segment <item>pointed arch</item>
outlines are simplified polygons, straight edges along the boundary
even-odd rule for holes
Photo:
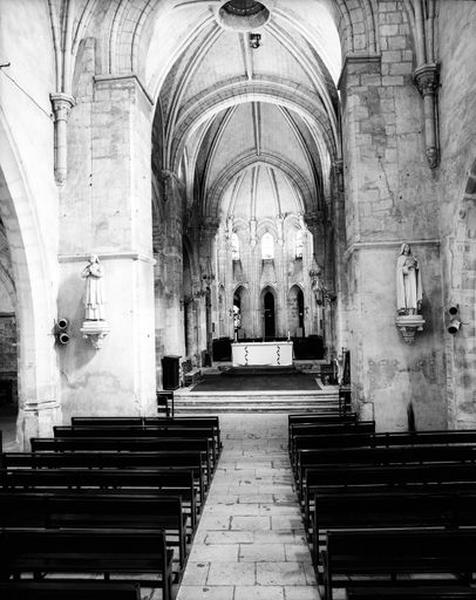
[[[23,170],[13,137],[3,112],[0,110],[0,201],[0,217],[3,223],[10,250],[16,293],[16,312],[18,339],[19,397],[18,438],[20,445],[24,448],[31,436],[47,432],[52,423],[59,421],[59,384],[53,334],[56,311],[53,283],[55,279],[49,267],[51,261],[46,254],[35,209],[36,203]]]

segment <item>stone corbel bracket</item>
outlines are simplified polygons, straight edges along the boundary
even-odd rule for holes
[[[410,344],[414,344],[416,333],[422,331],[425,324],[425,320],[420,315],[416,314],[417,315],[405,315],[397,316],[395,320],[396,326],[399,330],[405,343]]]
[[[437,109],[437,93],[439,85],[439,63],[428,63],[422,65],[415,69],[414,74],[415,83],[419,91],[423,98],[425,143],[425,152],[430,168],[436,168],[439,163],[439,149],[437,127],[438,120]]]
[[[82,325],[80,330],[82,334],[84,339],[89,339],[95,349],[98,350],[102,348],[104,340],[110,332],[110,328],[106,320],[101,320],[95,321],[89,320],[85,320]]]

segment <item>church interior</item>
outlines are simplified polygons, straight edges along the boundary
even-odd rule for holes
[[[96,599],[199,600],[371,600],[476,599],[476,503],[476,145],[476,1],[470,0],[0,0],[0,442],[0,595],[8,600]]]

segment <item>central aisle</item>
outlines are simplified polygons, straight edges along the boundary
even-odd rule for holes
[[[287,414],[220,414],[220,423],[224,447],[194,541],[177,600],[319,600],[311,558],[305,538],[287,451]]]

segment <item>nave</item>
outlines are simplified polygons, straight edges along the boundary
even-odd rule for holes
[[[224,447],[197,532],[177,600],[319,600],[311,558],[304,532],[287,451],[287,416],[283,414],[252,414],[220,415]]]
[[[76,417],[69,426],[55,427],[53,438],[31,438],[32,452],[2,452],[0,504],[2,573],[0,589],[5,600],[52,600],[66,594],[75,600],[103,600],[115,593],[123,600],[257,599],[278,600],[406,600],[474,600],[476,563],[476,430],[375,432],[375,421],[360,421],[354,413],[321,411],[298,414],[247,413],[188,417]]]

